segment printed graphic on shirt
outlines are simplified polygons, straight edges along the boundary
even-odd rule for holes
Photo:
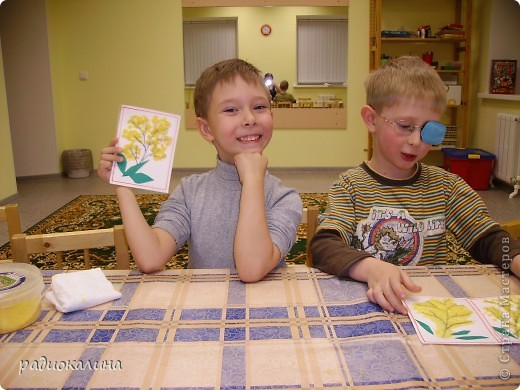
[[[398,265],[415,265],[420,259],[424,249],[424,237],[445,233],[445,217],[441,216],[420,220],[415,220],[406,209],[379,207],[374,207],[370,210],[369,217],[358,224],[353,244],[357,248],[369,253],[374,257]]]

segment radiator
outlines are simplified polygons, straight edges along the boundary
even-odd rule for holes
[[[494,172],[494,176],[498,179],[514,185],[515,191],[511,197],[517,194],[520,180],[520,116],[498,112],[496,122],[496,133],[495,152],[496,158]]]

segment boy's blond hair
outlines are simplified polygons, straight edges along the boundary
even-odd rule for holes
[[[392,106],[402,101],[415,101],[419,100],[430,101],[432,105],[432,109],[442,114],[445,110],[447,104],[446,87],[436,71],[433,68],[418,57],[408,56],[403,56],[398,58],[392,59],[380,68],[368,75],[365,81],[366,97],[366,104],[374,108],[377,112],[381,112],[383,108]]]
[[[235,58],[216,63],[202,72],[196,83],[194,93],[194,105],[196,116],[207,119],[208,112],[213,92],[217,85],[224,83],[233,83],[236,77],[240,77],[249,84],[257,84],[263,87],[269,102],[271,99],[269,92],[263,81],[263,77],[259,70],[253,65],[241,59]]]

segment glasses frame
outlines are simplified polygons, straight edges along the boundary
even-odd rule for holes
[[[444,139],[446,132],[446,127],[443,123],[436,121],[429,121],[425,122],[422,126],[418,125],[408,125],[409,129],[404,130],[402,128],[406,126],[402,126],[398,123],[402,120],[394,121],[388,118],[379,113],[374,109],[374,112],[379,116],[387,123],[391,124],[396,134],[404,136],[410,136],[417,128],[420,132],[421,141],[434,146],[440,145]],[[423,130],[430,124],[436,127],[442,126],[444,133],[439,143],[432,143],[428,142],[423,139],[429,137],[424,137]]]

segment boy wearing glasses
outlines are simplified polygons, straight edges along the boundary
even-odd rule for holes
[[[419,163],[433,146],[442,142],[447,128],[439,121],[446,107],[446,88],[436,71],[417,57],[401,57],[390,62],[368,76],[365,82],[367,104],[361,109],[361,115],[373,139],[373,155],[370,160],[342,174],[330,188],[328,206],[311,245],[314,265],[322,271],[368,283],[367,296],[371,302],[379,304],[383,309],[407,314],[402,301],[406,296],[406,290],[418,292],[422,289],[398,266],[443,264],[447,254],[447,231],[479,262],[493,263],[520,276],[520,244],[491,219],[485,205],[478,195],[463,179],[440,168]]]

